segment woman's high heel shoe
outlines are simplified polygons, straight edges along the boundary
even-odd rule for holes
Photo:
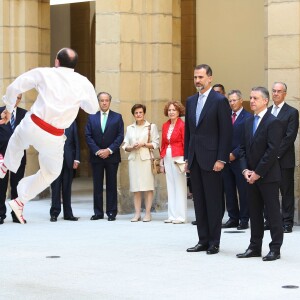
[[[141,216],[137,217],[138,216],[134,216],[131,220],[131,222],[136,222],[141,221]]]
[[[143,222],[150,222],[152,219],[151,215],[147,216],[146,215],[143,219]]]

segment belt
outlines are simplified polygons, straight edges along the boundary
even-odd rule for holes
[[[31,118],[34,123],[39,127],[45,131],[51,134],[56,136],[60,136],[64,134],[64,129],[60,129],[55,127],[44,121],[38,117],[34,114],[31,114]]]

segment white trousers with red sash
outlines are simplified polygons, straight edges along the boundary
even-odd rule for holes
[[[9,141],[4,159],[4,163],[7,168],[13,172],[17,171],[20,165],[25,150],[31,145],[38,151],[38,161],[40,169],[35,174],[23,178],[19,183],[17,189],[18,197],[24,204],[35,197],[52,183],[59,175],[62,169],[64,148],[65,139],[65,135],[57,136],[50,133],[42,129],[32,121],[30,112],[28,112],[25,117],[16,128]]]

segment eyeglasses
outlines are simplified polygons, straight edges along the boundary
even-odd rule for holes
[[[286,93],[286,91],[280,90],[274,90],[273,88],[272,92],[273,94],[278,93],[279,94]]]

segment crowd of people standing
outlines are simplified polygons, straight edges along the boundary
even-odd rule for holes
[[[286,103],[287,85],[282,82],[274,82],[272,89],[273,106],[268,107],[270,98],[269,91],[264,87],[252,87],[250,94],[250,107],[252,114],[244,109],[242,95],[239,89],[231,90],[226,96],[224,86],[220,84],[212,85],[212,68],[204,63],[194,68],[194,83],[197,93],[188,98],[184,107],[181,102],[172,100],[166,103],[163,113],[168,119],[162,126],[161,143],[157,125],[146,119],[146,105],[137,103],[130,109],[135,122],[127,126],[125,133],[122,115],[109,109],[113,97],[107,92],[101,92],[96,96],[92,85],[86,78],[73,71],[77,61],[77,54],[73,49],[64,48],[58,52],[55,62],[55,68],[37,68],[22,74],[9,86],[3,99],[6,106],[1,108],[0,136],[0,225],[6,217],[5,202],[9,176],[11,188],[11,199],[8,203],[12,209],[12,221],[24,224],[23,206],[51,183],[52,197],[49,221],[56,222],[61,210],[61,194],[65,220],[78,221],[71,208],[71,188],[74,170],[80,165],[79,143],[75,119],[80,107],[90,114],[85,129],[86,142],[90,152],[90,162],[93,174],[93,213],[91,220],[104,219],[103,196],[104,175],[106,186],[106,213],[108,221],[115,221],[118,211],[117,174],[121,158],[120,148],[128,154],[129,190],[133,193],[134,215],[130,222],[150,222],[154,193],[155,176],[152,171],[153,151],[160,148],[160,172],[166,176],[168,203],[168,216],[164,222],[172,224],[187,224],[187,173],[192,189],[198,237],[197,245],[187,248],[187,252],[205,252],[210,255],[219,253],[221,229],[235,227],[239,230],[247,229],[251,223],[250,244],[244,253],[237,254],[238,258],[260,257],[264,231],[270,229],[271,238],[270,251],[262,260],[269,261],[279,259],[284,233],[292,232],[294,220],[294,179],[295,157],[294,145],[299,125],[299,111]],[[39,152],[40,169],[36,174],[24,178],[26,151],[30,144]],[[18,107],[23,92],[35,87],[39,94],[29,113]],[[226,223],[222,224],[225,202],[229,218]],[[142,198],[145,202],[145,213],[142,219]],[[282,204],[280,209],[279,190],[282,197]],[[53,84],[58,85],[53,93]]]

